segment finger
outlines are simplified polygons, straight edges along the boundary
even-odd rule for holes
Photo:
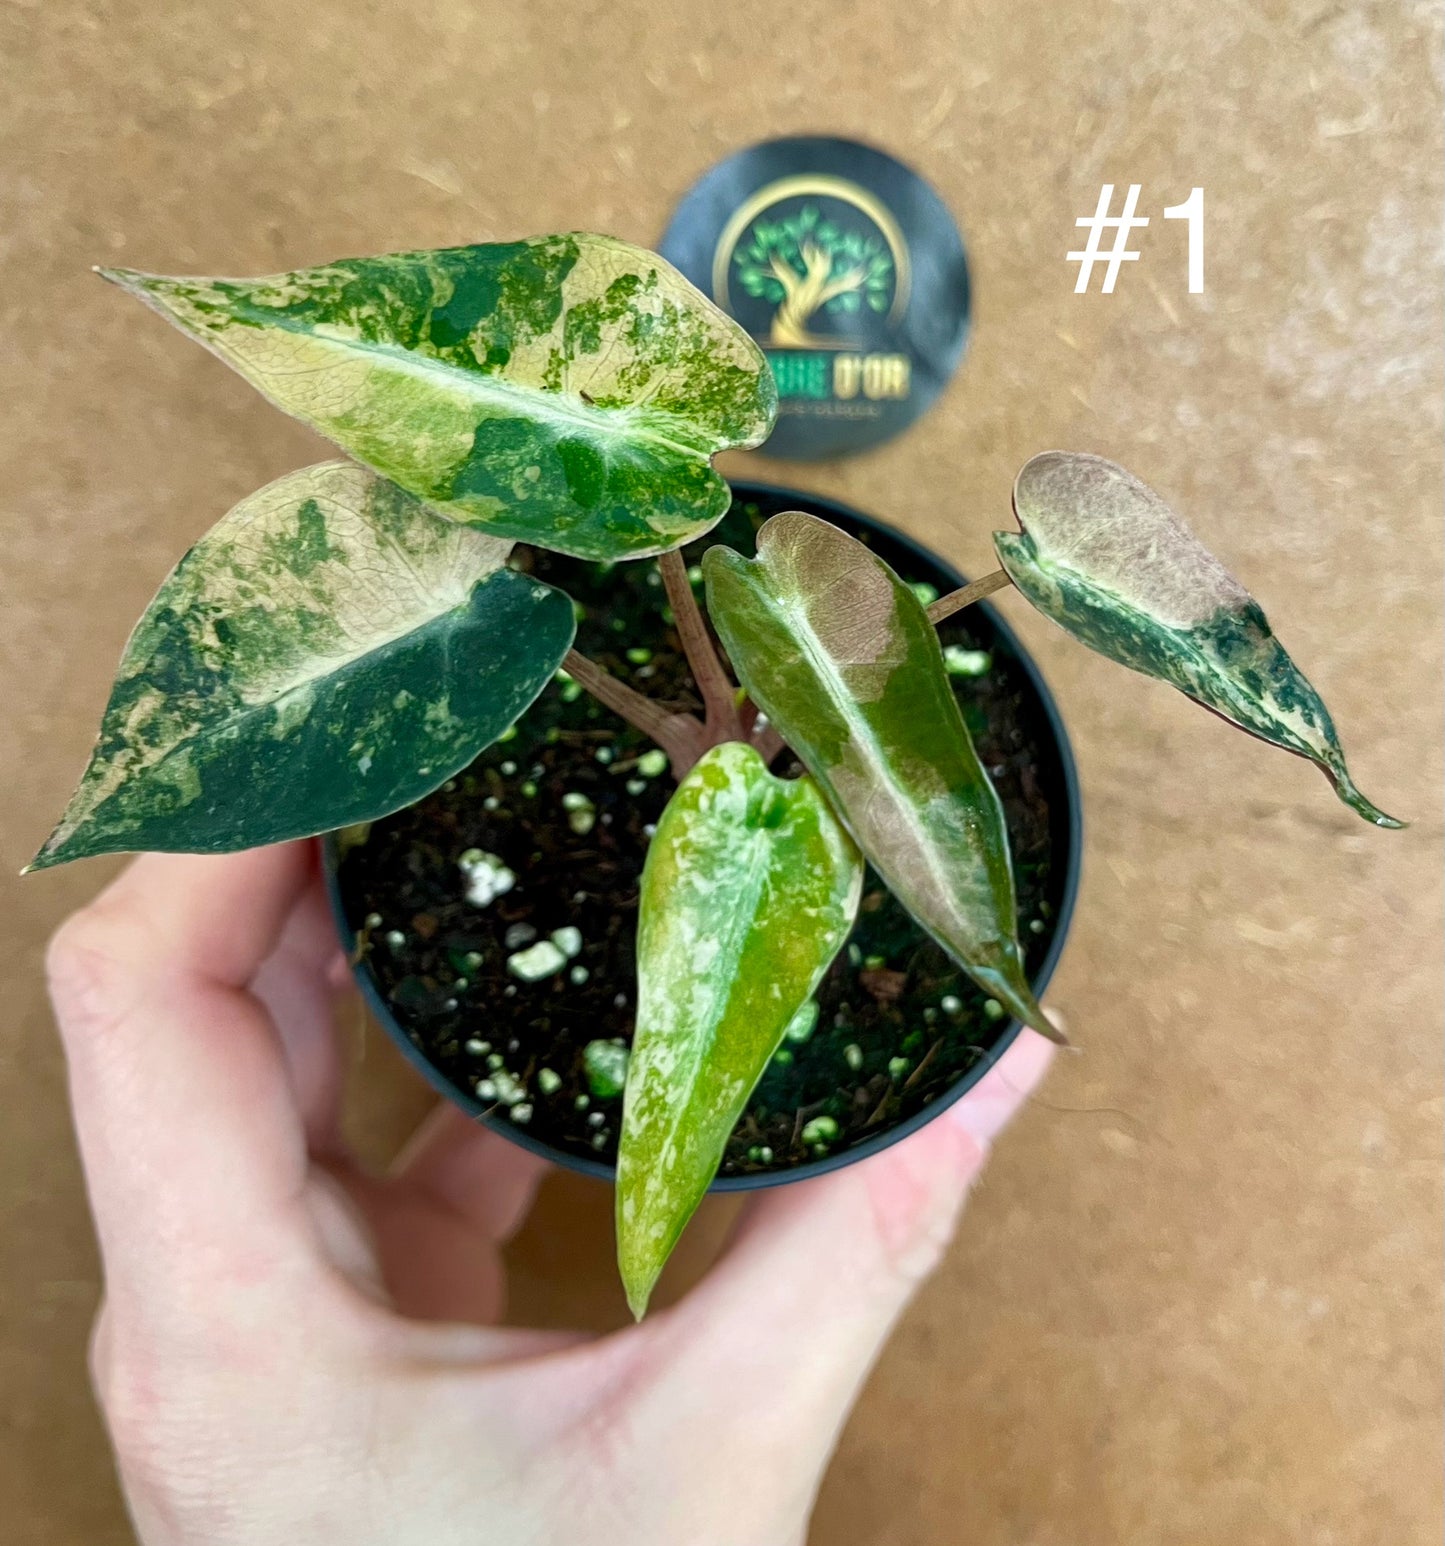
[[[498,1248],[521,1225],[547,1167],[546,1162],[485,1128],[452,1104],[443,1101],[426,1117],[385,1177],[368,1176],[353,1166],[333,1166],[332,1173],[364,1220],[375,1264],[390,1304],[407,1319],[493,1325],[502,1317],[507,1286]]]
[[[517,1232],[530,1210],[538,1188],[550,1167],[544,1159],[484,1127],[450,1102],[442,1102],[424,1119],[393,1166],[390,1174],[425,1192],[461,1218],[485,1239],[503,1244]]]
[[[951,1112],[953,1118],[983,1146],[990,1146],[1018,1112],[1045,1077],[1057,1050],[1056,1046],[1026,1027],[1003,1056],[997,1060],[979,1082],[956,1102]],[[1060,1030],[1065,1028],[1064,1017],[1050,1006],[1048,1017]]]
[[[328,1256],[340,1273],[386,1318],[383,1343],[416,1363],[467,1369],[545,1357],[595,1340],[589,1333],[498,1326],[505,1304],[505,1282],[498,1252],[467,1222],[439,1202],[409,1192],[405,1184],[363,1175],[354,1165],[346,1164],[313,1167],[306,1197]]]
[[[280,1037],[310,1151],[317,1156],[337,1156],[344,1152],[340,1129],[344,1069],[335,1024],[335,1006],[342,986],[349,981],[349,973],[318,870],[294,904],[276,946],[254,977],[250,989],[269,1011]]]
[[[113,1304],[126,1294],[159,1304],[247,1258],[247,1270],[258,1271],[286,1227],[299,1228],[300,1211],[286,1208],[299,1194],[306,1170],[306,1148],[281,1045],[261,1004],[243,988],[273,948],[283,923],[312,870],[307,845],[297,844],[222,857],[147,855],[134,862],[104,894],[61,927],[48,956],[51,989],[68,1061],[74,1115]]]
[[[492,1325],[501,1318],[505,1305],[505,1276],[496,1246],[453,1209],[427,1192],[348,1168],[335,1174],[365,1219],[388,1301],[401,1316],[417,1321],[440,1321]]]
[[[668,1314],[665,1336],[674,1349],[673,1377],[684,1382],[724,1381],[744,1410],[766,1413],[770,1433],[811,1436],[820,1467],[864,1378],[899,1314],[943,1253],[966,1195],[995,1137],[1047,1071],[1053,1050],[1045,1039],[1026,1029],[976,1088],[917,1133],[878,1155],[826,1177],[778,1190],[755,1201],[729,1251],[707,1279]],[[789,1379],[778,1382],[778,1369],[789,1369]]]
[[[87,1369],[92,1391],[99,1402],[104,1406],[111,1372],[111,1330],[107,1304],[103,1294],[92,1321],[87,1351]]]

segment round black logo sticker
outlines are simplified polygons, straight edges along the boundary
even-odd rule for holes
[[[682,201],[659,250],[751,333],[768,356],[779,389],[779,421],[763,451],[785,457],[823,457],[870,447],[900,432],[933,402],[955,369],[964,344],[969,317],[969,278],[961,237],[948,211],[930,187],[894,158],[856,142],[813,137],[776,140],[738,153],[709,172]]]

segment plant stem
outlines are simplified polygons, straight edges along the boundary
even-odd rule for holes
[[[939,598],[927,608],[927,614],[931,622],[936,624],[973,603],[1012,583],[1006,571],[999,569],[970,584]]]
[[[726,740],[744,739],[733,683],[722,665],[697,602],[680,552],[674,549],[659,556],[658,563],[681,641],[704,706],[706,728],[713,744]]]
[[[706,728],[691,714],[671,712],[614,677],[604,668],[575,650],[569,650],[562,664],[569,675],[604,705],[655,741],[668,754],[674,774],[680,781],[708,745]]]

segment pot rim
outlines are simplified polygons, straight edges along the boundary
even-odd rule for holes
[[[1064,872],[1056,926],[1043,960],[1030,982],[1041,999],[1054,973],[1068,936],[1079,889],[1082,854],[1082,799],[1074,755],[1058,706],[1040,671],[1008,622],[987,599],[976,604],[1013,656],[1037,696],[1056,748],[1063,780],[1068,831],[1063,858]],[[494,1132],[561,1167],[611,1183],[615,1181],[615,1165],[553,1146],[484,1105],[437,1068],[403,1030],[363,959],[354,961],[352,972],[368,1008],[396,1046],[433,1089]],[[1013,1044],[1023,1026],[1017,1019],[1009,1021],[979,1059],[937,1098],[901,1122],[840,1151],[782,1170],[714,1177],[709,1192],[753,1191],[812,1179],[873,1156],[921,1129],[973,1088]],[[840,500],[785,485],[742,478],[729,481],[734,498],[793,498],[882,534],[921,561],[938,569],[958,588],[969,582],[955,566],[909,534]],[[357,942],[343,906],[337,869],[336,834],[323,835],[323,874],[328,900],[348,960],[354,957]]]

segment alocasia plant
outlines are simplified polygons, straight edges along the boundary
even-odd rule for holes
[[[427,796],[505,732],[559,670],[659,742],[679,783],[653,838],[641,886],[637,935],[638,1004],[617,1164],[618,1256],[632,1309],[642,1315],[661,1267],[715,1174],[728,1136],[790,1024],[805,1008],[854,921],[866,857],[919,924],[1016,1018],[1057,1038],[1022,969],[1011,861],[1000,805],[950,689],[933,623],[1010,582],[1035,606],[1097,652],[1169,682],[1245,730],[1319,763],[1349,806],[1381,826],[1400,826],[1357,792],[1324,704],[1275,639],[1259,607],[1147,487],[1109,461],[1052,451],[1026,464],[1014,490],[1020,531],[994,534],[1003,570],[927,607],[869,548],[812,515],[781,513],[762,527],[754,560],[716,546],[703,559],[708,609],[741,688],[718,656],[677,550],[718,521],[730,498],[711,456],[765,439],[777,407],[767,361],[750,338],[657,256],[605,236],[572,235],[352,260],[254,281],[109,273],[351,457],[291,474],[242,501],[176,566],[129,641],[83,783],[31,868],[127,849],[225,852],[373,820]],[[508,563],[517,541],[588,559],[656,559],[706,715],[669,712],[575,651],[572,601]],[[793,779],[770,771],[786,746],[806,772]]]

